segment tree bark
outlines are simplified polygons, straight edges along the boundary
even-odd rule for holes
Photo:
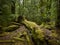
[[[57,0],[57,15],[56,26],[58,28],[60,28],[60,0]]]

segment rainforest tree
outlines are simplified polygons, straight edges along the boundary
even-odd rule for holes
[[[14,20],[16,18],[17,18],[19,10],[19,2],[18,4],[19,0],[3,0],[5,1],[1,0],[0,1],[0,25],[3,26],[8,26],[10,22]]]
[[[60,28],[60,0],[57,0],[57,14],[56,25],[57,28]]]

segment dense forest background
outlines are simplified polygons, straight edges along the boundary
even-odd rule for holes
[[[17,39],[14,41],[18,40],[20,41],[24,39],[25,39],[25,42],[27,42],[23,44],[30,45],[33,43],[35,45],[60,45],[60,35],[59,37],[60,31],[60,0],[0,0],[0,44],[5,45],[4,44],[6,43],[8,45],[12,45],[10,44],[14,45],[12,44],[14,43],[8,44],[6,42],[11,42],[9,41],[15,39]],[[21,42],[16,41],[19,43],[16,43],[15,41],[15,45],[20,45]],[[8,41],[3,42],[5,41],[2,41],[3,40],[7,40],[5,39],[11,39]],[[20,32],[22,36],[20,37]],[[20,38],[22,37],[25,37],[21,39]],[[27,28],[28,31],[26,31]],[[21,29],[22,31],[22,32],[20,31]],[[25,33],[22,33],[23,31]],[[4,43],[2,44],[1,42],[2,42]],[[20,17],[21,16],[23,17]],[[16,30],[18,31],[15,31]],[[29,33],[26,33],[27,32]]]
[[[2,0],[0,2],[1,7],[0,5],[0,23],[2,26],[6,26],[6,23],[10,22],[9,23],[11,22],[9,21],[16,20],[16,18],[20,15],[25,15],[27,19],[35,22],[38,24],[46,23],[47,22],[56,23],[57,17],[58,17],[57,14],[57,10],[60,10],[58,9],[59,5],[58,7],[59,3],[58,5],[59,1],[57,0],[12,0],[8,1],[10,0],[6,0],[2,1]],[[2,18],[3,18],[3,19],[2,20]],[[46,20],[47,20],[47,21],[46,22]],[[2,23],[1,24],[1,22],[2,22]]]

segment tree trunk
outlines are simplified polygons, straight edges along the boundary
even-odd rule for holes
[[[57,15],[56,26],[58,28],[60,28],[60,0],[58,0],[57,3]]]
[[[3,26],[7,26],[7,25],[9,21],[9,17],[11,13],[11,1],[9,0],[3,0],[5,1],[1,0],[0,1],[1,1],[0,4],[0,13],[1,11],[0,18],[0,25]],[[8,3],[7,4],[7,2],[8,2]]]

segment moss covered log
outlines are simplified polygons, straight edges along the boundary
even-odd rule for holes
[[[18,20],[19,22],[16,23],[16,24],[14,23],[15,25],[10,25],[7,27],[2,28],[5,32],[9,32],[9,34],[6,34],[8,35],[11,36],[11,39],[14,39],[15,41],[18,41],[20,43],[20,42],[23,42],[24,44],[31,45],[32,44],[32,45],[55,45],[56,44],[56,45],[59,45],[59,43],[60,41],[59,41],[58,34],[54,30],[49,30],[44,28],[40,28],[40,26],[36,24],[35,22],[28,21],[27,19],[24,18],[20,18],[24,20]],[[6,37],[7,39],[10,38],[10,37],[7,38],[7,37]],[[16,25],[16,24],[18,24]],[[20,25],[21,24],[21,25]],[[6,36],[6,35],[5,35]],[[2,36],[3,37],[3,36]],[[25,42],[25,43],[24,42]]]
[[[51,45],[55,45],[54,43],[56,43],[56,45],[59,45],[58,43],[59,43],[59,40],[57,40],[58,39],[58,34],[57,33],[44,28],[42,29],[40,28],[40,26],[36,24],[35,22],[32,22],[27,20],[26,19],[21,22],[28,28],[28,30],[31,32],[32,35],[31,35],[33,38],[36,41],[37,44],[38,45],[38,42],[40,42],[39,45],[40,45],[41,42],[45,43],[46,45],[50,45],[51,44]],[[54,42],[50,42],[50,41],[54,41]],[[29,29],[31,29],[31,31]],[[40,39],[38,40],[38,39]],[[39,41],[39,40],[41,40]],[[47,44],[47,43],[49,43]],[[43,44],[42,44],[43,45]]]

